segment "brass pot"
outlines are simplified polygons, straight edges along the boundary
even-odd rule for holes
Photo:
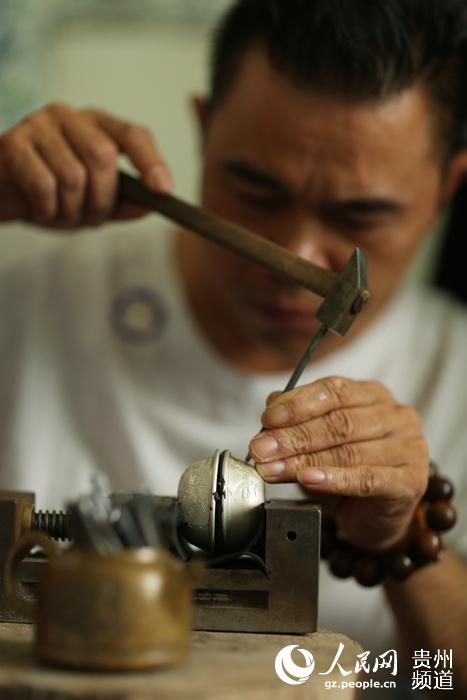
[[[107,555],[75,547],[60,552],[51,539],[40,533],[32,533],[22,538],[10,553],[5,568],[5,590],[16,607],[29,613],[34,609],[36,624],[36,647],[39,658],[44,662],[67,667],[112,670],[126,670],[147,669],[172,665],[182,661],[188,652],[192,625],[192,594],[193,574],[190,568],[180,562],[164,549],[156,550],[149,548],[123,549]],[[34,546],[41,546],[49,556],[39,583],[36,602],[26,602],[21,596],[14,574],[18,563]]]

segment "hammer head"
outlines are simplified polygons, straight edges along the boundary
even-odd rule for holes
[[[356,248],[348,262],[327,294],[316,315],[318,320],[330,330],[340,335],[345,335],[356,317],[368,300],[369,296],[368,289],[367,260],[364,252]]]

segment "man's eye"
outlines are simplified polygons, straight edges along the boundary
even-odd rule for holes
[[[378,228],[378,224],[375,220],[349,219],[345,219],[341,221],[341,225],[348,230],[357,232],[361,231],[363,232],[370,231]]]
[[[374,217],[364,217],[346,216],[345,215],[333,217],[333,225],[338,227],[343,230],[354,233],[363,233],[375,231],[381,228],[382,223],[381,220]]]
[[[240,199],[247,204],[261,208],[277,207],[281,204],[277,196],[266,195],[247,193],[240,193],[239,196]]]

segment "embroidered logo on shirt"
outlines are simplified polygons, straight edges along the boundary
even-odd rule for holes
[[[158,339],[166,327],[168,319],[168,314],[162,299],[156,292],[150,289],[133,287],[124,290],[115,297],[111,309],[111,323],[118,336],[128,342],[139,343],[149,342]]]

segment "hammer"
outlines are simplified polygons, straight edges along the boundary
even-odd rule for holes
[[[292,253],[286,249],[240,226],[185,202],[169,194],[156,193],[148,189],[138,180],[126,173],[119,172],[119,195],[121,199],[152,210],[196,233],[235,252],[240,254],[325,298],[315,315],[322,325],[311,341],[283,391],[289,391],[295,387],[305,368],[329,330],[344,336],[368,300],[367,261],[364,252],[356,248],[340,274],[320,267]],[[251,460],[248,453],[245,462]]]

